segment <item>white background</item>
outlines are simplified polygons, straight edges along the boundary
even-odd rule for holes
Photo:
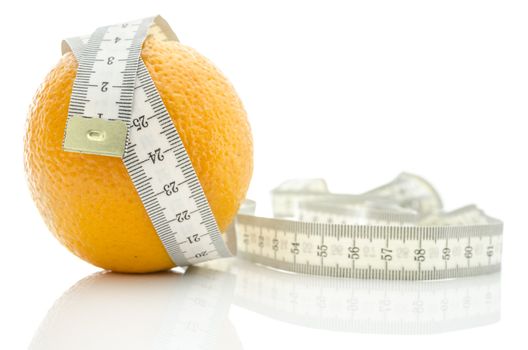
[[[249,114],[255,142],[255,167],[249,197],[267,200],[268,189],[291,177],[325,177],[334,191],[358,193],[389,181],[401,171],[415,172],[431,181],[441,193],[447,210],[473,202],[506,223],[502,283],[501,321],[492,325],[423,337],[370,335],[312,329],[275,320],[235,305],[228,306],[229,325],[216,347],[253,349],[286,348],[396,348],[445,349],[449,347],[484,349],[503,346],[505,341],[523,341],[526,328],[527,298],[525,259],[528,251],[526,214],[528,172],[526,167],[528,92],[528,10],[522,1],[245,1],[110,1],[62,2],[52,0],[33,2],[13,1],[0,4],[2,46],[0,58],[3,70],[0,87],[2,107],[2,183],[0,254],[2,271],[0,307],[1,349],[27,348],[50,307],[72,284],[99,270],[78,259],[59,244],[47,230],[33,204],[25,184],[22,157],[22,139],[29,102],[40,83],[59,58],[61,38],[90,33],[95,27],[156,14],[163,14],[183,42],[195,48],[215,62],[235,86]],[[68,319],[68,308],[63,316],[71,328],[82,327],[95,340],[105,327],[103,314],[101,324]],[[125,348],[108,338],[108,348]],[[150,300],[149,288],[143,288],[142,300]],[[113,323],[115,334],[127,331]],[[137,345],[132,331],[130,341]]]

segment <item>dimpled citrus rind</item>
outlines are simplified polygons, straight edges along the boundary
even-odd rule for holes
[[[125,168],[121,159],[109,157],[66,152],[61,149],[71,91],[76,72],[77,64],[73,54],[67,52],[48,75],[33,99],[28,118],[24,149],[25,165],[30,190],[44,221],[60,242],[81,258],[99,267],[115,271],[142,273],[170,269],[174,266],[157,235]],[[247,191],[252,173],[253,159],[252,137],[245,110],[232,85],[212,63],[194,50],[178,43],[161,41],[149,36],[144,43],[142,57],[185,146],[220,229],[224,231],[232,220]]]

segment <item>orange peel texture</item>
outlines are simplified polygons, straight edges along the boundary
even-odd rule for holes
[[[38,208],[47,225],[60,242],[79,257],[99,267],[120,272],[144,273],[170,269],[174,266],[156,233],[121,159],[108,157],[67,152],[63,151],[62,145],[72,87],[76,74],[77,62],[72,53],[66,53],[48,75],[35,96],[29,112],[24,148],[25,166],[30,190]],[[183,142],[221,231],[225,230],[232,220],[245,196],[251,178],[253,165],[253,149],[251,131],[244,108],[232,85],[212,63],[193,49],[176,42],[166,42],[149,35],[145,41],[141,55]]]

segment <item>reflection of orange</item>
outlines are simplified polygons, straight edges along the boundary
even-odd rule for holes
[[[121,159],[66,152],[61,148],[71,91],[76,72],[77,63],[73,55],[69,53],[63,56],[58,64],[49,74],[35,96],[29,115],[25,145],[25,166],[31,192],[46,223],[58,239],[75,254],[99,267],[124,272],[148,272],[169,269],[173,264],[160,241],[126,171]],[[219,226],[222,231],[228,226],[245,196],[252,172],[252,139],[245,111],[233,87],[209,61],[194,50],[175,42],[164,42],[148,36],[143,47],[142,57],[182,139]]]
[[[79,281],[61,296],[51,307],[35,334],[29,346],[29,350],[58,349],[142,349],[171,350],[175,348],[202,349],[221,349],[242,350],[242,345],[235,328],[228,318],[228,314],[235,285],[235,276],[230,274],[203,268],[189,270],[183,279],[178,273],[167,272],[145,275],[130,275],[102,272],[93,274]]]

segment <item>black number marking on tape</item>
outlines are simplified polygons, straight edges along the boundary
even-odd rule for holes
[[[151,152],[148,153],[148,155],[153,164],[154,164],[158,161],[162,161],[166,158],[165,157],[162,153],[160,148],[157,148]]]
[[[145,119],[145,115],[142,115],[138,117],[133,119],[132,121],[132,125],[135,126],[138,131],[148,127],[149,125],[148,121]]]
[[[188,211],[189,210],[185,210],[181,212],[176,214],[176,220],[180,223],[190,219],[191,217]]]
[[[164,191],[167,196],[171,196],[173,194],[177,193],[179,190],[178,186],[177,186],[175,181],[171,181],[170,183],[164,185],[163,188]]]
[[[194,234],[190,236],[187,236],[186,238],[190,244],[192,244],[200,241],[200,238],[198,234]]]
[[[103,92],[107,92],[108,90],[108,86],[109,82],[105,81],[104,80],[101,84],[101,91]]]

